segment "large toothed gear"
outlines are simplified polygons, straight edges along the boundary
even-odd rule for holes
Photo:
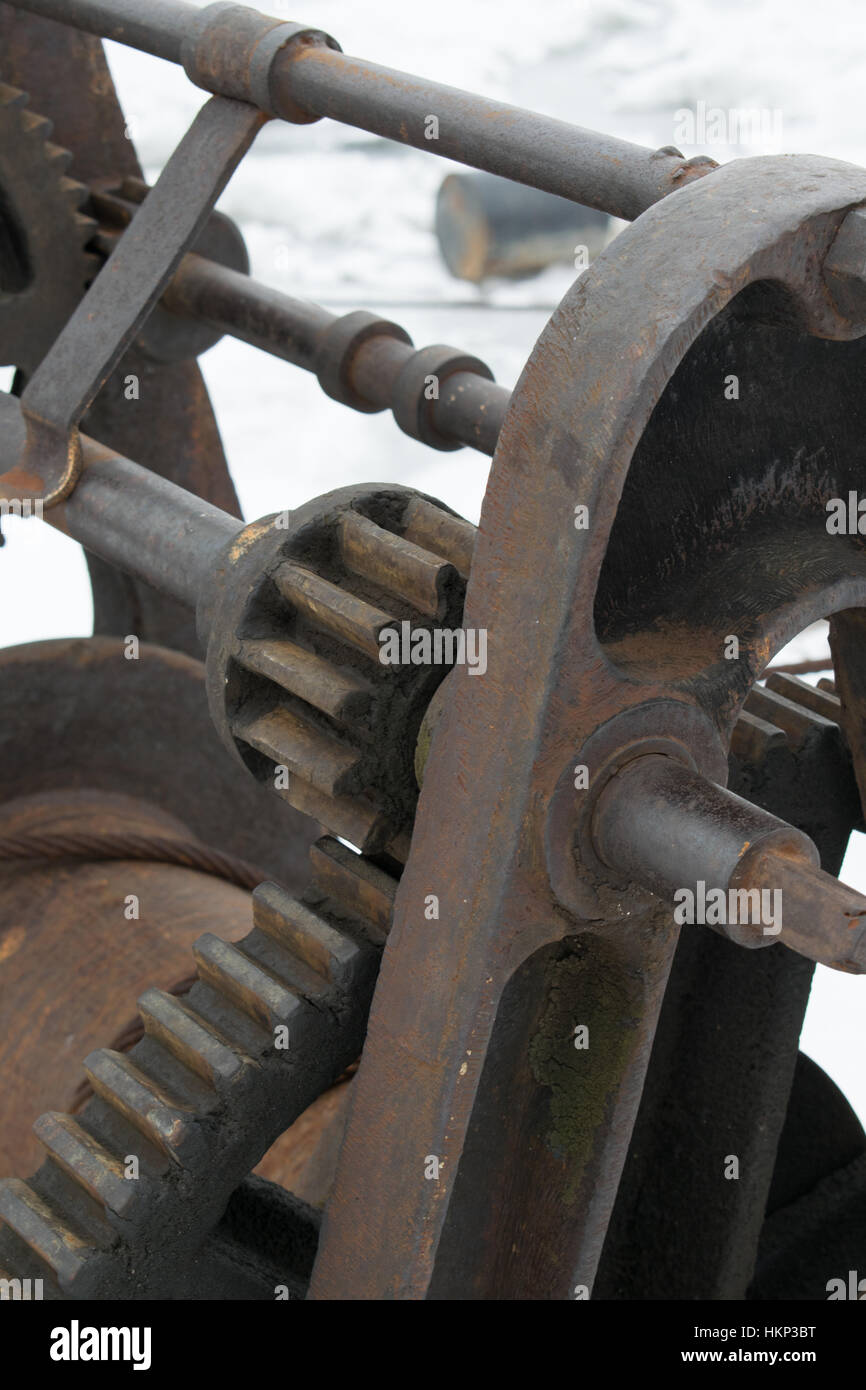
[[[137,1001],[145,1036],[128,1051],[98,1049],[85,1062],[94,1097],[77,1114],[43,1113],[34,1127],[46,1157],[40,1170],[26,1181],[16,1178],[0,1183],[0,1277],[41,1279],[48,1299],[272,1299],[278,1286],[291,1298],[303,1298],[316,1249],[318,1216],[287,1191],[243,1180],[272,1142],[359,1055],[382,947],[389,930],[397,881],[381,867],[329,837],[312,846],[310,887],[298,899],[272,883],[261,884],[252,898],[253,929],[242,941],[228,942],[208,932],[193,947],[198,980],[183,998],[151,987]],[[734,748],[742,776],[760,781],[767,758],[794,764],[798,748],[823,740],[823,758],[841,743],[837,696],[776,673],[766,689],[756,687],[735,731]],[[802,1160],[803,1130],[791,1130],[781,1166],[785,1172]],[[815,1070],[811,1082],[825,1104],[839,1104],[830,1081]],[[771,1230],[786,1235],[790,1212],[782,1206]],[[132,1178],[129,1157],[138,1159],[138,1171]]]
[[[301,900],[271,883],[262,883],[253,896],[253,931],[234,944],[207,932],[193,947],[198,979],[183,999],[151,988],[137,1001],[145,1035],[128,1053],[100,1048],[84,1064],[95,1095],[78,1115],[45,1113],[34,1126],[47,1158],[33,1178],[0,1182],[0,1277],[41,1277],[47,1298],[204,1298],[224,1296],[227,1278],[238,1297],[274,1297],[275,1281],[302,1297],[306,1246],[316,1247],[314,1217],[286,1193],[275,1209],[275,1189],[270,1188],[267,1215],[240,1239],[233,1237],[231,1209],[217,1230],[228,1201],[257,1202],[255,1186],[231,1195],[273,1142],[359,1056],[382,946],[390,923],[396,883],[388,874],[332,839],[321,839],[311,849],[312,879]]]
[[[28,375],[36,368],[77,305],[100,263],[86,248],[97,225],[83,210],[88,194],[87,188],[65,174],[73,155],[51,140],[52,122],[28,109],[26,93],[0,82],[0,365],[15,366]]]

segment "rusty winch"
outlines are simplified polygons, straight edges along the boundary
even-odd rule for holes
[[[866,438],[866,170],[825,157],[776,156],[715,163],[631,144],[348,57],[330,34],[228,2],[196,8],[176,0],[14,0],[0,4],[0,364],[16,368],[12,391],[0,394],[0,494],[5,512],[35,513],[86,547],[94,598],[94,634],[0,652],[0,986],[3,1000],[0,1268],[5,1279],[40,1279],[56,1299],[826,1299],[826,1281],[866,1260],[866,1135],[834,1083],[797,1049],[814,963],[866,971],[866,900],[835,878],[866,793],[866,547],[857,527],[827,526],[833,506],[857,493]],[[400,325],[360,308],[341,317],[255,281],[239,231],[214,205],[266,121],[340,121],[632,222],[578,278],[548,322],[511,392],[469,351],[415,344]],[[365,414],[390,409],[399,429],[436,450],[472,449],[493,458],[479,530],[438,499],[392,483],[347,487],[248,524],[240,512],[196,358],[226,333],[314,373],[333,402]],[[103,38],[178,64],[208,97],[152,188],[145,182],[105,63]],[[769,667],[780,648],[820,617],[829,617],[835,679],[816,686]]]

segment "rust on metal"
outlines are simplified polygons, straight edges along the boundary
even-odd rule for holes
[[[631,144],[350,57],[327,33],[231,3],[195,7],[171,0],[12,0],[0,4],[0,344],[17,382],[0,396],[0,478],[7,502],[46,503],[45,521],[85,546],[95,598],[95,636],[0,653],[0,1005],[3,1009],[0,1273],[43,1278],[55,1299],[274,1299],[342,1299],[811,1298],[834,1269],[856,1268],[866,1137],[827,1077],[797,1053],[813,964],[866,972],[866,901],[836,877],[866,801],[866,547],[858,527],[832,534],[826,504],[853,496],[863,473],[866,171],[834,159],[783,155],[728,164]],[[265,120],[336,120],[632,221],[563,297],[510,392],[473,353],[441,343],[416,348],[402,326],[359,308],[341,316],[252,281],[242,235],[213,205]],[[468,446],[493,458],[478,529],[437,499],[393,482],[340,488],[291,511],[243,522],[196,358],[225,331],[315,375],[332,400],[365,416],[389,408],[402,431],[436,451]],[[105,38],[179,65],[209,97],[152,189],[144,183],[101,48]],[[812,687],[774,659],[801,630],[828,616],[834,680]],[[744,1155],[743,1182],[725,1184],[712,1166],[723,1144]],[[147,404],[117,406],[127,371],[145,378]],[[722,389],[732,362],[748,387],[732,409]],[[441,115],[440,139],[424,138],[429,111]],[[815,1110],[833,1117],[813,1144]]]

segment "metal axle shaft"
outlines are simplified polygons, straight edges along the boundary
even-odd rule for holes
[[[820,869],[817,849],[807,835],[696,773],[671,757],[648,753],[626,764],[601,791],[593,820],[593,845],[603,862],[662,895],[682,894],[682,905],[712,903],[716,911],[706,914],[706,923],[743,946],[760,947],[779,941],[808,958],[853,973],[866,973],[866,899]]]
[[[670,146],[655,150],[377,65],[320,42],[287,43],[274,56],[266,85],[274,113],[288,120],[330,118],[403,144],[558,195],[630,221],[671,192],[716,167],[706,156],[688,160]],[[195,44],[207,34],[208,14],[178,0],[157,0],[143,17],[138,0],[11,0],[18,8],[196,69]],[[257,20],[267,35],[269,20],[245,6],[208,6],[220,31],[220,84],[202,83],[215,93],[236,96],[255,47],[244,49]]]

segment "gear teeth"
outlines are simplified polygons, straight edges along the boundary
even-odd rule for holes
[[[81,209],[87,201],[89,195],[87,188],[76,180],[64,174],[60,180],[61,187],[65,196],[75,209]],[[94,219],[80,213],[82,219],[95,229],[97,225]]]
[[[54,130],[53,121],[28,109],[25,104],[22,110],[21,117],[22,130],[28,135],[36,135],[42,140],[43,144],[49,143]]]
[[[791,673],[771,670],[767,673],[765,686],[756,686],[750,691],[732,732],[731,751],[741,762],[758,763],[774,748],[784,744],[794,752],[800,751],[807,739],[816,737],[845,741],[841,724],[841,703],[835,692],[834,682],[824,679],[815,687]]]
[[[787,737],[783,729],[753,714],[747,708],[740,712],[732,733],[731,749],[735,756],[743,762],[757,762],[764,758],[772,748],[787,744]]]
[[[74,210],[73,216],[82,246],[88,247],[98,232],[98,222],[88,213],[83,210],[89,199],[89,191],[84,185],[64,175],[60,181],[63,192]],[[91,252],[85,255],[85,264],[91,272],[91,278],[95,277],[103,263],[99,256]]]
[[[55,168],[58,174],[62,174],[70,165],[73,157],[71,151],[61,146],[55,144],[50,141],[46,143],[44,152],[47,159]]]
[[[350,988],[361,956],[359,948],[352,940],[332,926],[309,907],[290,896],[286,891],[275,884],[268,882],[258,886],[253,894],[253,918],[256,927],[279,946],[291,952],[326,981],[344,989]]]
[[[18,108],[26,108],[28,100],[28,95],[23,91],[8,84],[0,83],[0,106],[11,109]]]
[[[784,672],[769,672],[767,676],[766,687],[773,692],[790,700],[834,723],[839,724],[841,717],[841,702],[836,694],[826,689],[814,686],[792,674]]]
[[[228,729],[249,769],[297,809],[366,854],[386,854],[397,861],[408,856],[417,791],[413,759],[414,739],[430,700],[450,665],[461,658],[455,631],[460,627],[464,585],[474,543],[475,527],[414,493],[369,489],[332,507],[281,542],[276,528],[266,527],[261,536],[273,557],[250,592],[233,649],[211,646],[212,690],[225,690]],[[273,775],[273,765],[289,770],[288,787]],[[393,748],[394,757],[382,758],[382,743]],[[289,611],[280,615],[274,588]],[[425,639],[416,647],[415,633]]]
[[[120,232],[126,229],[132,220],[133,211],[125,201],[114,191],[98,190],[91,191],[90,204],[101,226],[111,229],[112,233]]]
[[[286,766],[290,773],[330,796],[339,796],[352,789],[353,776],[360,761],[359,754],[332,736],[316,729],[308,720],[290,710],[278,707],[251,720],[237,723],[234,730],[235,736],[260,752],[279,766]]]
[[[353,723],[362,721],[369,711],[374,694],[369,684],[353,672],[340,669],[331,662],[289,641],[277,640],[256,640],[243,643],[237,659],[245,669],[268,678],[285,690],[339,722]]]
[[[96,1094],[122,1115],[149,1141],[175,1163],[181,1164],[193,1155],[198,1148],[200,1139],[195,1111],[168,1095],[160,1084],[126,1056],[108,1049],[99,1049],[85,1060],[85,1071]]]
[[[247,1109],[268,1069],[276,1067],[286,1108],[285,1125],[292,1122],[359,1052],[379,951],[397,884],[385,872],[333,841],[325,841],[312,853],[313,875],[308,901],[295,900],[275,884],[262,884],[253,896],[253,930],[238,947],[207,933],[192,948],[201,979],[184,999],[150,988],[138,1000],[146,1034],[128,1057],[104,1048],[89,1056],[84,1066],[96,1094],[90,1121],[52,1112],[41,1117],[34,1128],[49,1158],[32,1185],[15,1179],[0,1185],[0,1218],[9,1228],[0,1242],[3,1260],[20,1278],[47,1264],[61,1288],[49,1280],[47,1297],[74,1296],[74,1283],[87,1261],[104,1258],[126,1265],[131,1249],[112,1216],[146,1240],[152,1206],[160,1224],[166,1220],[166,1203],[189,1200],[165,1185],[172,1167],[194,1177],[228,1150],[237,1164],[237,1133],[250,1126],[250,1167],[260,1158]],[[137,1131],[149,1150],[149,1176],[128,1181],[119,1152]],[[312,1092],[297,1068],[284,1068],[281,1058],[292,1055],[298,1043],[307,1048],[318,1074]],[[290,1025],[289,1052],[279,1049],[272,1034],[278,1024]],[[315,1007],[284,976],[294,976],[318,995]],[[321,1044],[335,1028],[339,1046],[332,1052]],[[345,932],[337,923],[348,917]]]
[[[234,1084],[254,1065],[251,1058],[225,1041],[186,1002],[157,989],[148,989],[137,1002],[147,1035],[168,1050],[175,1058],[209,1085],[217,1089]]]
[[[410,500],[404,518],[403,534],[405,539],[450,562],[465,580],[469,578],[477,532],[476,527],[469,522],[452,514],[420,497]]]
[[[271,1033],[279,1025],[290,1026],[301,1019],[310,1006],[296,993],[266,968],[232,944],[208,933],[201,937],[194,945],[193,952],[201,978],[254,1021]]]
[[[51,1158],[93,1198],[118,1216],[122,1216],[136,1199],[135,1184],[125,1178],[123,1163],[81,1127],[77,1120],[68,1115],[56,1112],[48,1112],[40,1117],[34,1126],[34,1131]]]
[[[302,616],[328,633],[378,662],[381,650],[380,635],[383,630],[393,626],[397,619],[375,606],[320,577],[315,573],[291,562],[286,562],[275,572],[274,581],[281,594]]]
[[[772,689],[755,686],[750,692],[745,703],[745,711],[784,730],[790,747],[796,752],[808,737],[817,731],[822,734],[831,734],[837,727],[833,721],[776,692]]]
[[[360,916],[370,935],[374,933],[377,944],[383,944],[390,929],[397,886],[396,880],[368,860],[331,837],[324,837],[313,845],[310,852],[314,875],[313,887],[344,909]]]
[[[386,848],[386,852],[390,857],[398,862],[401,866],[405,866],[408,861],[411,846],[412,836],[411,831],[402,830],[390,840]]]
[[[23,227],[38,224],[56,231],[56,240],[37,244],[29,274],[36,294],[21,295],[16,292],[5,297],[0,315],[4,349],[13,350],[19,367],[29,375],[43,357],[102,265],[86,248],[98,229],[95,221],[83,211],[89,197],[89,189],[66,174],[74,155],[53,140],[53,121],[29,109],[27,93],[0,82],[0,109],[4,116],[4,128],[0,137],[5,151],[20,151],[8,166],[4,160],[4,179],[10,179],[6,189]]]
[[[402,598],[426,616],[436,619],[444,616],[450,595],[459,581],[459,576],[454,566],[412,542],[378,525],[358,512],[350,511],[341,517],[339,527],[339,542],[343,562],[352,573],[375,584],[397,598]]]
[[[12,1178],[0,1182],[0,1218],[31,1251],[50,1268],[61,1283],[68,1284],[75,1279],[94,1252],[93,1246],[72,1227],[67,1224],[64,1216],[23,1180]]]
[[[288,789],[279,792],[293,807],[321,825],[325,826],[366,853],[379,853],[390,843],[395,830],[385,812],[367,799],[351,797],[333,797],[323,793],[308,783],[299,779]]]

